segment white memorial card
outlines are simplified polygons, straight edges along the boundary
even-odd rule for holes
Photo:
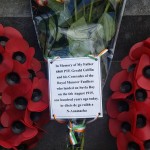
[[[94,118],[99,115],[99,117],[103,117],[102,102],[101,78],[101,74],[100,59],[96,60],[86,57],[83,57],[79,58],[61,58],[54,61],[50,59],[48,60],[49,74],[50,106],[51,116],[52,120],[54,115],[59,119],[83,118]]]

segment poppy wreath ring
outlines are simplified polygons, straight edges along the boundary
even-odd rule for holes
[[[107,102],[107,112],[110,117],[109,122],[109,129],[113,137],[117,138],[117,144],[118,150],[150,150],[150,37],[144,41],[140,42],[136,44],[130,49],[129,56],[126,56],[121,62],[122,71],[114,75],[110,83],[110,87],[113,92],[111,96]]]
[[[35,49],[29,46],[28,42],[24,39],[20,32],[15,29],[11,27],[5,27],[0,24],[0,84],[0,143],[0,147],[13,150],[22,150],[31,149],[36,146],[37,143],[41,138],[44,131],[43,131],[42,127],[49,122],[48,99],[48,82],[44,74],[41,70],[41,63],[34,57],[35,53]]]

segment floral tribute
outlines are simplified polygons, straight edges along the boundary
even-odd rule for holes
[[[13,150],[21,150],[30,149],[34,147],[42,136],[42,133],[45,131],[41,128],[49,121],[48,106],[48,83],[43,72],[41,72],[41,64],[35,57],[34,59],[35,49],[29,46],[28,42],[23,38],[20,32],[15,29],[11,27],[3,27],[0,23],[0,144],[1,148],[9,149]]]
[[[109,122],[109,128],[112,136],[117,138],[117,144],[118,150],[150,150],[150,37],[144,41],[138,43],[133,46],[130,51],[128,56],[124,58],[121,62],[122,71],[121,71],[114,76],[110,84],[110,87],[113,92],[107,103],[107,112],[110,117]]]

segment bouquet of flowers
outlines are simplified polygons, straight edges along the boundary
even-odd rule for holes
[[[90,55],[97,56],[103,54],[103,52],[108,52],[103,55],[101,60],[102,76],[102,82],[104,83],[107,75],[109,66],[109,62],[113,55],[113,47],[115,39],[116,31],[118,27],[120,17],[123,4],[126,2],[122,0],[31,0],[32,4],[33,20],[34,20],[38,38],[40,46],[43,52],[45,59],[53,57],[58,56],[62,58],[75,57],[85,57]],[[68,149],[83,149],[84,145],[84,135],[85,125],[88,123],[84,120],[79,120],[75,119],[70,121],[68,126],[71,133],[69,134],[74,133],[70,139],[72,145],[68,144]]]
[[[120,19],[121,10],[124,0],[36,0],[32,2],[33,14],[33,18],[35,22],[38,37],[40,45],[43,51],[43,54],[46,59],[47,57],[60,56],[61,58],[68,57],[84,57],[88,55],[92,55],[96,56],[105,49],[109,50],[107,54],[103,56],[103,61],[102,66],[104,70],[103,75],[105,80],[109,65],[109,59],[113,54],[111,50],[113,47],[116,30],[118,26],[119,19]],[[111,56],[107,59],[108,55]]]

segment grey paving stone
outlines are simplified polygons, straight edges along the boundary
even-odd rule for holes
[[[30,4],[30,0],[0,0],[0,17],[30,17],[31,15]]]
[[[127,0],[126,7],[124,15],[130,15],[128,16],[137,15],[150,15],[150,11],[149,7],[150,5],[150,1],[148,0]]]

